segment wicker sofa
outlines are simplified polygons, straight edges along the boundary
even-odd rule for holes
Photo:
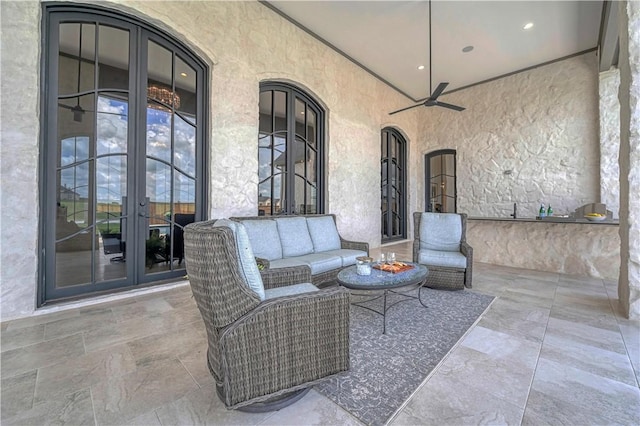
[[[346,267],[357,263],[356,258],[360,256],[367,256],[369,252],[368,242],[361,242],[347,241],[340,236],[337,229],[335,214],[315,214],[313,215],[231,217],[231,220],[241,222],[245,226],[253,251],[258,263],[265,270],[296,267],[310,270],[313,285],[321,287],[334,282],[339,271]]]
[[[266,411],[277,410],[297,400],[313,385],[349,369],[349,292],[343,287],[334,287],[320,290],[310,283],[309,268],[282,268],[259,272],[244,228],[233,221],[222,219],[189,224],[185,227],[184,242],[186,267],[193,294],[206,328],[208,344],[207,363],[215,382],[218,395],[227,408],[245,411]]]
[[[425,286],[432,288],[452,290],[459,290],[472,287],[473,248],[466,242],[466,226],[467,218],[466,214],[419,212],[413,212],[414,224],[413,261],[428,266],[429,272]]]

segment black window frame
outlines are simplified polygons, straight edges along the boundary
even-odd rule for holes
[[[407,147],[408,143],[406,139],[398,129],[391,127],[385,127],[381,132],[381,149],[380,153],[381,157],[380,163],[381,179],[381,240],[382,244],[402,240],[407,239],[407,177],[408,151]],[[401,181],[399,185],[395,185],[401,195],[399,202],[399,229],[397,233],[390,235],[384,233],[386,220],[386,230],[393,229],[393,217],[387,214],[385,219],[385,213],[383,207],[384,195],[384,173],[385,161],[387,168],[387,177],[392,176],[389,172],[393,166],[396,170],[395,175],[400,177]],[[386,143],[386,153],[391,153],[390,146],[391,138],[399,142],[399,154],[396,148],[396,157],[384,156]],[[392,185],[386,184],[387,190],[386,196],[389,200],[392,192]]]
[[[438,156],[449,155],[453,154],[454,162],[453,161],[454,168],[453,175],[452,175],[454,182],[454,195],[453,199],[454,205],[454,213],[457,213],[457,151],[454,149],[442,149],[434,151],[425,154],[425,203],[424,212],[432,212],[431,201],[431,159]]]

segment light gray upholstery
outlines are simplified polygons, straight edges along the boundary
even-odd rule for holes
[[[457,268],[466,268],[467,264],[467,259],[463,254],[459,252],[422,249],[419,252],[418,263],[433,266],[437,266]]]
[[[245,221],[241,221],[245,228],[252,245],[253,252],[256,257],[271,260],[280,259],[283,257],[280,239],[276,222],[272,220],[266,220],[256,221],[249,220]]]
[[[329,255],[325,253],[311,253],[306,255],[280,259],[271,262],[270,264],[271,268],[278,268],[296,266],[306,265],[310,267],[312,275],[328,271],[337,268],[341,268],[342,264],[342,259],[336,255]]]
[[[320,291],[317,287],[310,283],[302,283],[288,286],[272,288],[265,291],[267,300],[279,297],[287,296]]]
[[[346,267],[348,266],[355,265],[357,262],[356,258],[362,256],[368,256],[368,253],[366,251],[350,249],[339,249],[335,250],[330,250],[323,253],[324,254],[338,256],[342,259],[342,267]]]
[[[420,249],[436,250],[443,251],[459,251],[462,234],[462,225],[460,215],[451,213],[423,213],[420,224]]]
[[[282,255],[284,258],[304,255],[314,252],[313,243],[307,225],[306,217],[289,217],[287,218],[279,218],[275,219],[277,226],[282,248]]]
[[[313,244],[314,252],[327,252],[325,251],[340,249],[341,245],[340,239],[335,222],[331,216],[322,216],[320,217],[310,217],[306,219],[308,228]]]
[[[235,237],[237,256],[239,260],[239,273],[244,279],[249,288],[255,292],[259,296],[260,300],[265,300],[265,292],[263,283],[249,240],[247,233],[243,224],[238,222],[233,221],[226,219],[220,219],[215,222],[213,227],[226,227],[231,229]]]

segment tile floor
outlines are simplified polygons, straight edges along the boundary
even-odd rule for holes
[[[481,264],[475,264],[472,290],[497,296],[492,306],[391,421],[392,425],[557,424],[594,425],[611,424],[640,425],[640,323],[624,319],[618,311],[616,282]],[[205,331],[187,284],[170,290],[1,324],[1,424],[8,425],[74,424],[129,425],[251,424],[256,425],[359,424],[357,419],[313,390],[297,403],[278,412],[254,414],[226,410],[216,396],[205,362]],[[410,242],[384,247],[383,251],[396,251],[399,258],[410,258]]]

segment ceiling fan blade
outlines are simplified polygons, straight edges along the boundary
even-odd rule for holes
[[[394,111],[388,114],[391,115],[407,110],[417,107],[425,105],[424,104],[424,102],[411,106],[398,110]]]
[[[447,82],[441,82],[434,91],[429,98],[429,100],[434,100],[438,98],[442,93],[449,83]]]
[[[465,110],[465,107],[462,107],[446,103],[438,101],[434,104],[437,106],[443,107],[458,111],[462,111]]]

